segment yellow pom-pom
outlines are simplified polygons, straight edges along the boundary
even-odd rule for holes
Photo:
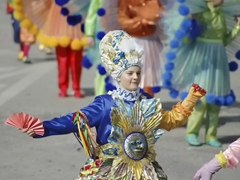
[[[42,40],[43,40],[42,43],[44,46],[49,47],[49,39],[51,38],[45,35],[41,36],[43,37]]]
[[[46,45],[44,43],[46,42],[45,38],[45,34],[44,36],[41,32],[37,35],[37,40],[39,43],[40,44]]]
[[[87,42],[86,37],[83,37],[81,40],[82,45],[83,47],[87,47],[88,46]]]
[[[59,42],[58,43],[58,39],[55,37],[49,37],[48,40],[47,45],[48,43],[48,47],[57,47]]]
[[[13,14],[14,18],[19,21],[22,21],[20,20],[24,19],[24,14],[23,13],[18,11],[14,11]]]
[[[81,40],[77,39],[74,39],[71,43],[71,49],[74,50],[78,50],[82,48],[82,45]]]
[[[21,4],[13,4],[13,9],[16,11],[22,11],[23,8]]]
[[[18,4],[22,2],[21,0],[13,0],[13,4]]]
[[[37,35],[38,31],[38,29],[36,25],[32,25],[30,29],[29,30],[30,33],[34,35]]]
[[[65,36],[61,37],[59,40],[59,44],[60,46],[65,47],[69,46],[71,41],[69,37]]]
[[[33,25],[29,19],[26,18],[24,19],[20,22],[20,26],[25,28],[29,30]]]

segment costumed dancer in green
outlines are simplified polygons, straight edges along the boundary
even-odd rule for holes
[[[113,83],[108,83],[112,79],[107,74],[105,68],[102,66],[99,51],[99,43],[105,34],[101,29],[99,23],[99,16],[103,16],[105,14],[105,10],[101,7],[101,0],[91,0],[88,11],[85,21],[84,26],[84,32],[87,37],[87,42],[88,46],[86,51],[86,55],[84,56],[82,64],[85,68],[89,69],[93,64],[97,65],[97,70],[94,81],[95,87],[95,96],[99,95],[104,94],[109,90],[113,90],[114,88],[115,87],[111,84]],[[76,5],[77,7],[77,4],[73,4]]]
[[[178,0],[170,10],[165,12],[164,17],[162,22],[168,35],[169,41],[169,46],[165,49],[166,53],[165,56],[166,60],[164,78],[164,86],[170,90],[170,97],[175,98],[179,95],[182,100],[186,95],[186,91],[194,81],[209,92],[198,104],[188,121],[186,135],[185,139],[190,145],[197,146],[201,145],[197,138],[198,137],[204,115],[206,112],[206,126],[205,143],[211,146],[220,147],[221,143],[217,139],[217,133],[219,114],[221,106],[228,106],[235,102],[236,97],[230,87],[230,80],[229,71],[235,71],[239,65],[233,59],[240,59],[240,54],[238,50],[240,49],[240,40],[237,36],[240,31],[240,18],[235,16],[239,15],[240,1],[230,0],[226,2],[222,0],[188,0],[182,1]]]

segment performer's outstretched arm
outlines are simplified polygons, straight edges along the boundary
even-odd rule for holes
[[[168,131],[170,131],[170,130],[183,125],[187,123],[188,118],[193,110],[194,107],[200,98],[204,96],[206,93],[206,91],[198,86],[199,85],[194,84],[190,89],[187,97],[186,97],[182,103],[177,103],[177,105],[173,106],[172,110],[164,112],[164,110],[162,110],[162,119],[160,123],[159,128],[164,129]]]
[[[72,122],[72,118],[74,113],[70,113],[60,117],[56,117],[52,119],[41,122],[43,123],[44,131],[44,135],[42,136],[33,134],[34,138],[40,138],[55,135],[61,135],[65,134],[78,132],[78,126]],[[89,126],[92,127],[98,126],[104,115],[104,101],[102,97],[98,95],[92,103],[85,107],[80,109],[80,111],[87,119]]]

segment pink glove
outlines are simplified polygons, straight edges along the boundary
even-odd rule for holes
[[[214,174],[220,170],[221,168],[221,167],[216,158],[213,158],[213,159],[204,165],[198,170],[193,179],[194,180],[211,180],[213,175]]]

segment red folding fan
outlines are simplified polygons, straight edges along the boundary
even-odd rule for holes
[[[44,128],[41,121],[37,118],[35,118],[32,116],[28,114],[22,112],[20,113],[14,113],[13,115],[9,116],[5,122],[5,124],[18,128],[23,129],[33,130],[35,134],[42,135],[44,135]]]

